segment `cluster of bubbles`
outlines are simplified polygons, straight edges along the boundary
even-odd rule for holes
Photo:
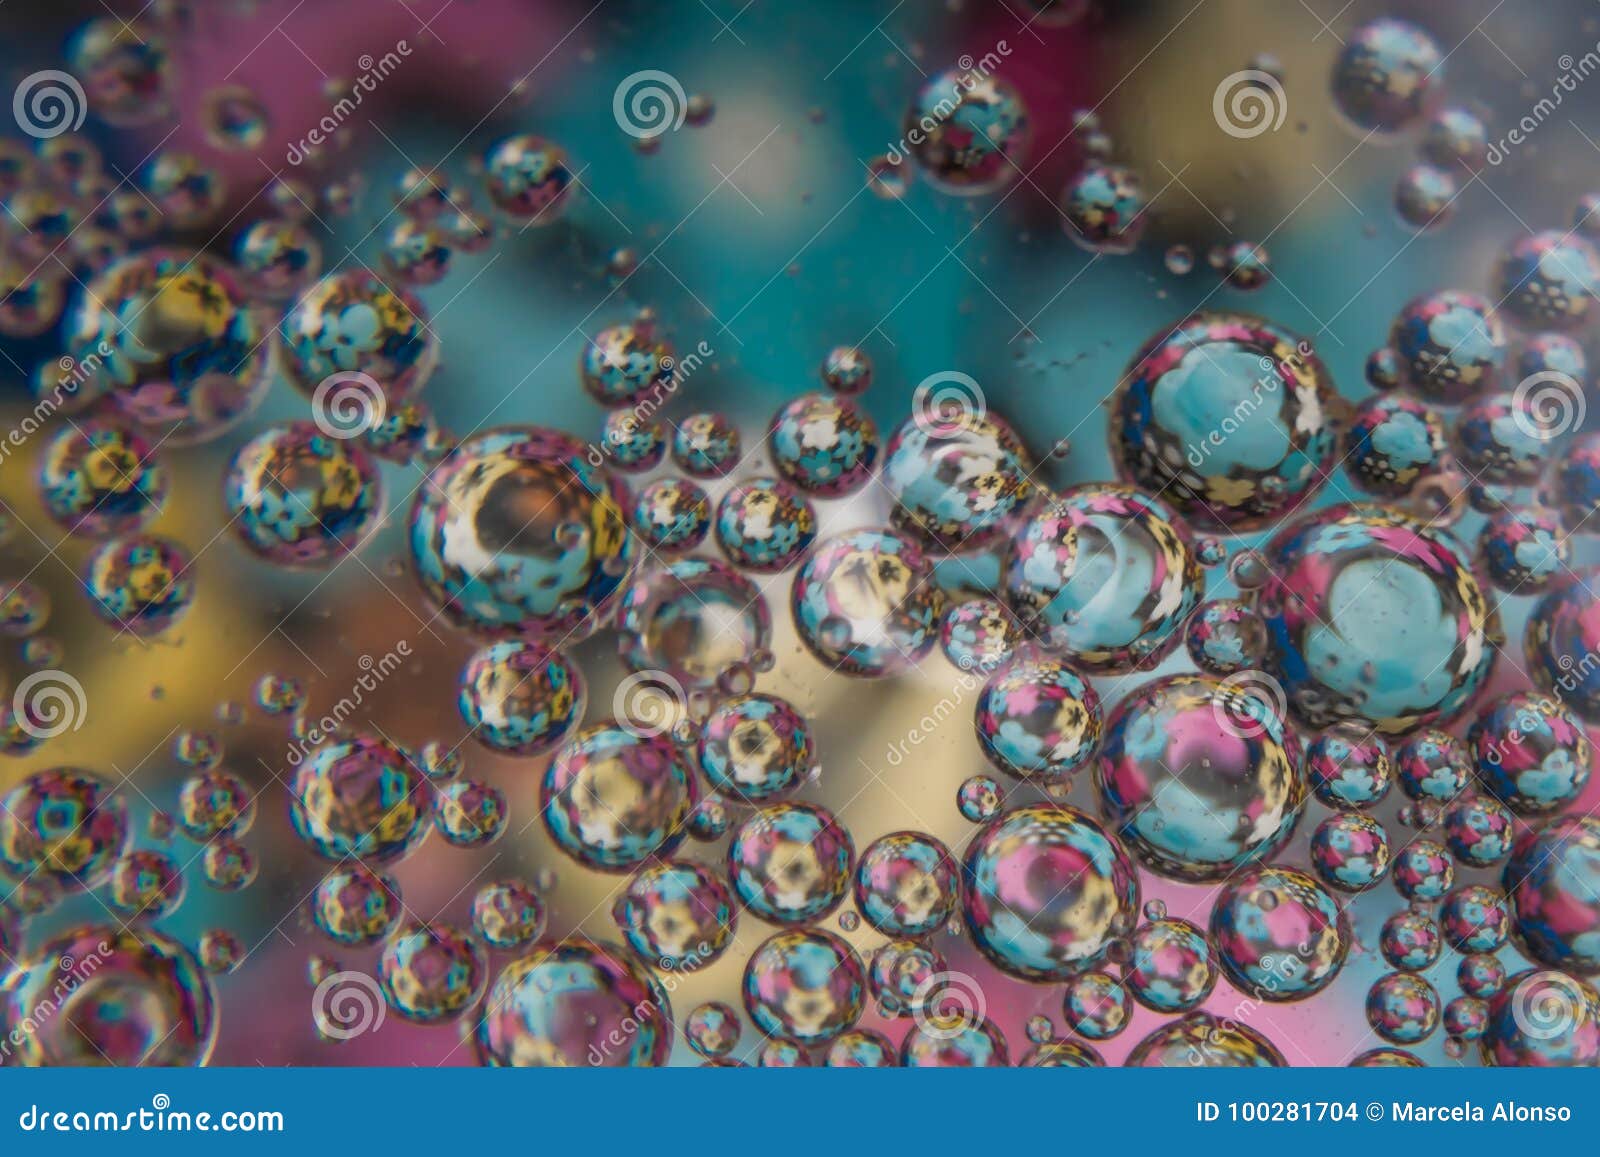
[[[729,956],[763,1066],[1092,1066],[1142,1010],[1160,1018],[1128,1051],[1128,1065],[1283,1065],[1285,1043],[1206,1009],[1223,983],[1256,1004],[1308,1001],[1333,987],[1359,952],[1349,905],[1391,883],[1404,905],[1383,919],[1365,1020],[1382,1044],[1353,1063],[1406,1063],[1437,1032],[1495,1065],[1600,1062],[1600,822],[1581,812],[1600,715],[1600,610],[1569,540],[1600,532],[1600,436],[1579,431],[1590,371],[1578,336],[1600,311],[1595,224],[1531,233],[1500,252],[1484,289],[1433,289],[1404,304],[1366,368],[1367,398],[1347,403],[1312,343],[1271,320],[1227,309],[1181,317],[1136,349],[1110,400],[1111,479],[1051,490],[1024,438],[965,373],[935,375],[885,439],[861,399],[882,377],[858,345],[827,351],[817,387],[781,404],[754,447],[725,412],[661,413],[687,378],[668,329],[648,310],[583,338],[574,386],[605,412],[596,441],[526,422],[448,435],[420,399],[440,362],[440,339],[418,292],[505,233],[554,224],[578,203],[580,167],[553,141],[517,133],[486,149],[473,188],[437,170],[404,173],[377,265],[325,271],[310,209],[356,196],[278,178],[225,257],[174,240],[215,223],[229,198],[219,173],[187,153],[158,152],[129,199],[75,134],[0,149],[2,335],[31,338],[61,323],[67,355],[37,375],[75,419],[43,440],[34,477],[45,515],[91,548],[81,578],[89,607],[120,635],[169,633],[191,608],[198,583],[189,548],[154,531],[171,489],[162,449],[216,442],[251,416],[280,370],[311,413],[255,431],[229,455],[221,483],[230,537],[270,567],[330,570],[364,548],[386,515],[384,465],[423,468],[405,519],[406,551],[423,606],[472,640],[455,680],[463,738],[411,748],[374,729],[318,727],[298,679],[268,674],[254,700],[298,741],[284,780],[291,831],[323,873],[302,906],[305,923],[334,950],[372,952],[370,976],[315,958],[311,1025],[329,1041],[376,1029],[387,1011],[415,1025],[458,1024],[486,1066],[665,1064],[677,1033],[709,1065],[739,1064],[741,1010],[713,1000],[674,1015],[678,979]],[[64,766],[28,774],[0,801],[0,872],[14,883],[0,945],[15,962],[0,990],[0,1023],[29,1025],[22,1063],[198,1064],[216,1042],[218,978],[245,966],[254,948],[225,927],[205,930],[192,949],[156,926],[181,909],[195,864],[210,890],[249,889],[262,871],[248,837],[261,788],[229,769],[214,735],[180,735],[177,804],[138,847],[124,792],[101,772]],[[970,715],[979,759],[954,802],[971,830],[955,849],[931,832],[898,828],[861,845],[841,814],[803,797],[827,759],[804,705],[764,689],[784,598],[799,649],[830,678],[879,681],[932,667],[935,648],[977,689]],[[1356,29],[1334,66],[1333,105],[1363,138],[1419,132],[1422,161],[1399,179],[1395,206],[1416,229],[1436,227],[1490,146],[1476,115],[1444,104],[1439,46],[1417,26],[1384,18]],[[874,189],[904,196],[910,161],[939,193],[975,198],[1010,188],[1033,158],[1032,121],[1017,86],[979,61],[932,75],[913,96],[899,152],[869,166]],[[422,920],[406,905],[397,872],[430,839],[479,851],[503,839],[529,807],[556,853],[613,884],[608,933],[552,936],[551,880],[490,879],[471,896],[470,921]],[[1133,251],[1146,227],[1146,194],[1092,113],[1072,127],[1082,155],[1056,206],[1070,237],[1096,255]],[[165,40],[95,20],[72,47],[96,115],[112,126],[149,123],[172,87]],[[1023,1053],[988,1014],[982,983],[950,960],[1049,989],[1061,1015],[1031,1020]],[[206,133],[216,149],[254,150],[272,127],[250,90],[226,86],[206,98]],[[1500,603],[1535,596],[1522,645],[1533,687],[1485,697],[1504,643]],[[41,645],[51,606],[39,587],[17,579],[0,589],[4,633]],[[6,750],[24,753],[46,739],[62,703],[22,697],[4,709]],[[27,942],[23,924],[88,891],[119,916]],[[1264,246],[1237,240],[1210,254],[1229,287],[1259,289],[1272,275]],[[607,712],[576,647],[604,630],[628,673]],[[543,762],[512,790],[463,772],[471,757]],[[1168,883],[1208,886],[1204,910],[1176,916],[1150,894]],[[886,517],[844,529],[832,516],[871,491]],[[1432,979],[1447,950],[1459,956],[1452,999]],[[1486,520],[1475,540],[1456,533],[1468,510]],[[76,301],[46,259],[85,283]]]

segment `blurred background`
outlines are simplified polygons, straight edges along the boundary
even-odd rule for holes
[[[1027,442],[1051,487],[1111,477],[1103,403],[1139,345],[1197,307],[1248,309],[1312,340],[1346,398],[1364,397],[1363,363],[1412,296],[1444,287],[1485,290],[1497,253],[1534,230],[1568,227],[1578,197],[1600,188],[1600,83],[1580,85],[1512,158],[1464,183],[1450,220],[1420,233],[1395,212],[1395,182],[1416,162],[1414,133],[1385,148],[1342,123],[1328,95],[1340,44],[1365,20],[1393,15],[1422,25],[1444,50],[1447,99],[1477,112],[1499,138],[1600,35],[1595,5],[1517,0],[1422,3],[1098,0],[1073,21],[1042,20],[1026,0],[653,0],[10,1],[1,10],[0,62],[8,89],[39,69],[60,68],[89,21],[163,43],[167,112],[132,128],[84,122],[111,178],[131,191],[161,155],[187,154],[223,191],[204,223],[165,235],[226,257],[237,233],[271,213],[275,179],[306,191],[325,270],[383,263],[400,178],[417,166],[474,186],[486,148],[511,133],[536,133],[566,148],[581,186],[561,220],[535,230],[504,226],[482,253],[455,252],[446,278],[421,290],[442,354],[424,397],[446,431],[539,422],[595,439],[604,413],[578,388],[577,363],[587,336],[651,308],[678,350],[711,349],[664,415],[721,410],[754,441],[783,400],[815,388],[825,352],[858,344],[877,368],[863,403],[887,433],[907,416],[915,384],[944,370],[969,374]],[[458,1030],[387,1021],[382,1030],[341,1044],[320,1040],[308,1012],[311,957],[370,971],[373,954],[320,941],[302,913],[323,866],[291,833],[282,783],[291,736],[253,700],[264,674],[301,680],[314,718],[348,693],[367,665],[404,643],[411,654],[359,710],[405,745],[462,740],[454,680],[474,644],[433,613],[407,572],[404,520],[421,468],[386,465],[387,525],[356,559],[323,573],[267,567],[224,532],[221,479],[234,450],[272,423],[307,415],[307,398],[277,380],[257,412],[216,440],[166,455],[172,497],[155,529],[191,547],[198,586],[187,618],[159,639],[120,638],[86,607],[79,578],[92,544],[65,536],[42,514],[33,478],[42,434],[0,464],[3,572],[48,592],[47,634],[87,697],[86,725],[0,763],[0,787],[52,765],[81,765],[114,779],[143,831],[151,813],[172,810],[186,769],[173,752],[184,732],[214,733],[231,768],[262,794],[248,844],[261,867],[251,888],[223,895],[192,877],[185,904],[162,925],[191,944],[209,929],[230,929],[247,951],[237,970],[216,978],[222,1021],[213,1064],[471,1064]],[[939,699],[960,694],[960,672],[935,654],[913,675],[867,685],[828,671],[800,648],[787,612],[788,576],[763,581],[775,613],[777,666],[759,686],[791,699],[813,722],[823,770],[805,797],[838,809],[859,847],[899,827],[930,831],[959,853],[974,830],[954,808],[957,786],[986,767],[968,721],[975,692],[897,767],[888,756]],[[513,875],[544,887],[551,933],[615,937],[609,909],[622,879],[586,872],[554,850],[537,815],[542,760],[504,758],[467,744],[468,773],[506,793],[510,828],[490,849],[464,852],[435,837],[394,870],[411,913],[467,927],[476,888]],[[997,74],[1018,89],[1033,126],[1026,177],[987,197],[953,198],[914,176],[900,197],[869,180],[926,77],[1006,43]],[[1250,1014],[1294,1064],[1337,1064],[1378,1043],[1359,1011],[1368,986],[1383,970],[1375,930],[1399,901],[1389,889],[1352,908],[1362,946],[1322,998]],[[1074,112],[1092,109],[1114,158],[1141,173],[1149,209],[1143,241],[1128,255],[1090,254],[1066,235],[1057,198],[1087,158]],[[714,110],[644,146],[617,126],[612,94],[626,75],[664,70]],[[1288,102],[1282,129],[1244,140],[1217,131],[1211,100],[1220,78],[1270,61]],[[1030,1015],[1060,1016],[1061,988],[1003,978],[954,937],[939,937],[952,965],[982,975],[992,1015],[1020,1054]],[[35,336],[0,339],[1,419],[13,427],[32,409],[34,374],[64,352],[55,324]],[[733,951],[676,984],[678,1017],[704,999],[736,1001],[743,960],[766,933],[747,915]],[[291,164],[293,150],[367,66],[403,41],[410,52],[309,160]],[[604,717],[622,672],[609,631],[574,649],[591,686],[590,718]],[[1226,284],[1205,254],[1240,241],[1267,248],[1272,279],[1251,292]],[[259,143],[219,142],[213,94],[234,85],[253,95],[263,125]],[[885,495],[871,486],[851,499],[819,503],[820,534],[886,519]],[[1147,894],[1203,922],[1207,891],[1146,877]],[[80,896],[33,920],[28,940],[103,913]],[[1101,1051],[1116,1063],[1158,1019],[1144,1011]],[[30,671],[17,640],[5,641],[5,688]],[[1503,607],[1508,638],[1519,639],[1527,599]],[[865,954],[883,940],[865,925],[842,934]],[[1500,663],[1497,688],[1527,683],[1512,662]],[[66,314],[81,304],[82,285],[63,278]],[[1437,975],[1445,999],[1456,993],[1449,955]],[[719,846],[690,843],[682,854],[715,862]],[[1283,859],[1304,863],[1308,823]],[[1224,1012],[1240,1000],[1224,983],[1211,1004]],[[1438,1033],[1417,1054],[1447,1063]],[[1101,698],[1114,703],[1125,681],[1103,679]],[[761,1044],[748,1027],[738,1056]],[[680,1039],[673,1062],[697,1060]]]

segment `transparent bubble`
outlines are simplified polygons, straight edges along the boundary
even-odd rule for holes
[[[1009,1049],[1003,1033],[991,1020],[963,1012],[915,1021],[902,1042],[900,1053],[902,1067],[910,1068],[933,1067],[946,1068],[1006,1067],[1010,1065]]]
[[[1344,812],[1324,818],[1313,834],[1310,847],[1311,863],[1318,877],[1329,886],[1344,892],[1361,892],[1377,886],[1387,874],[1390,862],[1390,849],[1387,835],[1381,824],[1370,816],[1355,812]]]
[[[216,975],[224,975],[236,971],[248,954],[248,949],[238,935],[227,929],[210,929],[202,933],[198,946],[198,958],[206,972]]]
[[[1454,879],[1454,865],[1446,848],[1434,840],[1420,839],[1406,844],[1394,852],[1391,874],[1397,889],[1407,899],[1428,902],[1440,899],[1450,890]]]
[[[1282,530],[1268,549],[1269,582],[1255,595],[1255,606],[1268,625],[1273,644],[1267,669],[1281,686],[1291,709],[1303,722],[1318,728],[1347,717],[1391,735],[1448,720],[1466,705],[1490,677],[1500,634],[1498,619],[1456,543],[1416,519],[1392,509],[1351,505],[1324,509]]]
[[[1426,728],[1409,737],[1396,753],[1394,761],[1397,781],[1405,795],[1412,800],[1445,804],[1450,802],[1470,784],[1472,776],[1472,760],[1463,743],[1447,732],[1434,728]]]
[[[1132,935],[1125,983],[1132,997],[1145,1007],[1164,1014],[1184,1012],[1199,1005],[1212,993],[1218,976],[1211,948],[1203,930],[1188,921],[1172,917],[1161,917],[1139,926]]]
[[[681,699],[685,692],[714,688],[721,672],[736,663],[749,664],[756,653],[771,649],[771,618],[764,596],[750,581],[732,567],[718,560],[693,558],[643,569],[621,595],[617,618],[622,658],[631,671],[663,676],[677,684],[668,688],[674,698]]]
[[[866,987],[862,965],[854,950],[840,938],[818,928],[779,932],[754,949],[746,966],[742,988],[745,1009],[760,1032],[804,1046],[824,1045],[852,1027],[862,1012]]]
[[[205,96],[202,107],[202,115],[206,138],[214,148],[231,151],[253,152],[264,142],[271,127],[268,109],[252,90],[244,86],[229,84],[210,90]]]
[[[1004,802],[1003,789],[991,776],[979,775],[966,779],[958,791],[958,809],[964,818],[973,823],[984,823],[998,816]]]
[[[1210,932],[1223,973],[1235,987],[1271,1002],[1297,1001],[1315,995],[1333,982],[1344,963],[1353,939],[1345,911],[1313,877],[1288,868],[1266,867],[1233,879],[1220,890],[1210,921]]]
[[[822,378],[828,389],[838,394],[859,395],[869,388],[873,377],[873,365],[867,354],[856,346],[838,346],[828,352],[821,368]]]
[[[711,788],[752,801],[774,799],[796,791],[810,773],[816,759],[811,730],[805,718],[787,701],[771,695],[747,693],[720,703],[707,718],[697,737],[699,764]]]
[[[1045,638],[1077,668],[1090,673],[1123,672],[1155,666],[1181,641],[1182,627],[1200,600],[1203,573],[1192,548],[1160,501],[1130,487],[1107,483],[1077,486],[1025,524],[1008,547],[1004,598],[1032,637]]]
[[[6,1023],[34,1025],[35,1031],[20,1034],[15,1062],[27,1066],[195,1066],[207,1062],[218,1031],[216,1001],[211,983],[192,953],[182,944],[151,928],[86,925],[67,931],[42,944],[21,964],[2,998]]]
[[[308,902],[312,922],[321,933],[340,945],[357,946],[377,943],[396,926],[403,909],[398,886],[393,879],[359,863],[353,861],[335,866],[319,882]]]
[[[159,206],[167,224],[179,230],[208,229],[216,225],[227,196],[226,183],[220,170],[191,153],[163,150],[142,170],[141,179],[146,195]]]
[[[542,755],[560,745],[584,717],[588,689],[580,669],[561,651],[536,642],[508,641],[486,645],[469,657],[458,679],[458,708],[474,739],[491,750],[522,756]]]
[[[737,926],[737,910],[725,884],[710,867],[685,861],[661,860],[651,863],[631,879],[614,906],[613,918],[634,951],[663,970],[695,969],[716,959],[732,944]]]
[[[359,734],[347,739],[331,740],[312,750],[295,769],[290,786],[291,819],[297,835],[317,854],[332,860],[356,857],[380,864],[405,857],[427,836],[432,807],[432,788],[407,753],[383,737]]]
[[[584,728],[555,754],[541,785],[541,804],[545,825],[558,848],[585,866],[604,871],[630,871],[654,854],[667,855],[684,838],[686,821],[696,802],[696,784],[679,751],[661,734],[636,733],[619,724],[607,721]]]
[[[660,333],[654,319],[645,316],[602,329],[586,344],[580,359],[580,379],[585,390],[598,403],[612,409],[631,406],[644,400],[655,404],[676,390],[673,374],[676,361],[673,348]]]
[[[478,433],[462,442],[432,472],[419,490],[409,519],[413,566],[426,595],[456,623],[483,636],[561,637],[603,613],[627,578],[637,551],[626,525],[627,493],[623,484],[590,459],[581,443],[558,431],[534,427],[510,427]],[[586,528],[577,546],[562,546],[556,531],[567,524]]]
[[[185,882],[179,866],[172,856],[160,851],[139,849],[130,852],[119,859],[112,869],[109,886],[109,896],[114,909],[133,919],[155,920],[176,910],[182,902],[185,892]]]
[[[924,543],[953,551],[980,546],[997,538],[1011,512],[1021,509],[1032,489],[1028,477],[1034,463],[1012,427],[963,393],[949,395],[952,411],[934,416],[919,412],[901,425],[889,442],[880,479],[895,503],[892,518],[896,527]],[[937,390],[915,405],[935,407],[943,404]]]
[[[999,770],[1017,779],[1042,783],[1064,783],[1092,758],[1099,744],[1102,724],[1099,698],[1090,683],[1062,662],[1039,655],[1026,655],[1002,665],[989,675],[976,704],[975,726],[977,737],[987,759]]]
[[[208,886],[219,892],[236,892],[248,887],[255,880],[259,866],[254,854],[242,843],[227,837],[218,837],[207,844],[202,856],[203,875]]]
[[[1006,607],[995,599],[984,597],[969,600],[951,607],[943,617],[940,637],[941,647],[947,659],[963,671],[992,670],[1007,659],[1020,639],[1020,628]]]
[[[1507,974],[1505,966],[1498,957],[1487,953],[1475,953],[1463,956],[1457,968],[1458,983],[1465,995],[1486,998],[1493,997],[1503,989]]]
[[[1477,172],[1487,162],[1488,134],[1483,121],[1469,110],[1458,107],[1448,107],[1441,110],[1430,119],[1424,133],[1420,148],[1421,154],[1430,164],[1450,173]]]
[[[737,1046],[742,1032],[742,1027],[736,1011],[728,1005],[720,1002],[708,1002],[693,1009],[685,1020],[683,1028],[684,1036],[692,1049],[702,1057],[711,1058],[725,1057]]]
[[[1514,812],[1524,817],[1548,815],[1565,809],[1581,796],[1590,779],[1594,752],[1582,723],[1555,698],[1532,692],[1516,692],[1485,705],[1468,733],[1480,784]]]
[[[1103,812],[1142,861],[1158,874],[1190,881],[1223,879],[1281,849],[1293,835],[1307,793],[1298,738],[1269,703],[1208,676],[1177,675],[1149,682],[1126,697],[1109,717],[1094,774]]]
[[[1600,821],[1588,815],[1561,817],[1522,836],[1502,877],[1512,906],[1513,929],[1519,948],[1534,961],[1580,976],[1600,976],[1600,903],[1595,886],[1600,863]]]
[[[740,901],[756,915],[773,923],[806,923],[835,910],[850,888],[855,850],[849,831],[824,807],[803,803],[776,803],[757,809],[734,829],[727,853],[728,876]]]
[[[603,425],[601,441],[609,460],[617,469],[631,473],[642,473],[657,468],[665,458],[667,447],[665,428],[661,422],[636,417],[631,410],[617,409],[609,412]]]
[[[741,439],[736,425],[725,415],[713,412],[703,412],[686,416],[675,428],[671,448],[672,460],[686,473],[697,478],[712,478],[728,475],[741,461]]]
[[[1508,316],[1517,324],[1529,329],[1571,331],[1588,324],[1600,308],[1600,256],[1587,241],[1566,231],[1548,230],[1518,238],[1500,256],[1493,274],[1493,286]]]
[[[913,938],[935,934],[955,913],[958,900],[957,868],[946,847],[933,836],[904,830],[880,837],[863,851],[855,876],[855,901],[865,920],[886,935]]]
[[[1465,291],[1445,290],[1414,297],[1398,314],[1391,329],[1390,344],[1399,357],[1404,382],[1426,400],[1445,405],[1458,405],[1496,387],[1507,356],[1506,334],[1491,300]]]
[[[1513,835],[1513,816],[1501,803],[1489,796],[1463,796],[1447,810],[1444,817],[1446,843],[1452,855],[1464,866],[1471,868],[1486,868],[1500,863],[1510,854]]]
[[[358,385],[368,394],[364,403],[398,403],[418,395],[437,365],[439,343],[424,305],[406,290],[394,288],[363,268],[328,274],[301,295],[278,328],[283,367],[291,384],[314,400],[330,378],[342,374],[355,376],[349,385]]]
[[[1506,943],[1512,924],[1510,904],[1505,893],[1491,885],[1469,884],[1455,889],[1446,896],[1438,918],[1446,940],[1457,951],[1465,953],[1495,952]]]
[[[260,319],[253,313],[233,272],[212,257],[169,248],[155,248],[132,254],[113,263],[91,281],[67,328],[66,347],[76,366],[72,375],[91,396],[104,396],[112,413],[131,423],[156,444],[185,445],[212,440],[256,409],[270,382],[270,353]]]
[[[492,147],[485,158],[484,182],[489,198],[495,207],[522,225],[545,226],[559,219],[567,211],[577,179],[565,151],[559,146],[537,136],[521,134],[504,139]]]
[[[476,1005],[484,992],[488,968],[483,951],[471,934],[444,924],[423,925],[409,924],[396,929],[385,939],[378,963],[377,978],[387,1005],[405,1019],[422,1024],[437,1024],[460,1019]]]
[[[95,888],[108,877],[125,848],[128,837],[126,803],[103,779],[87,771],[65,767],[32,773],[9,790],[0,804],[0,869],[15,880],[32,882],[59,891],[77,891]]]
[[[1379,735],[1360,723],[1348,721],[1334,724],[1316,736],[1307,747],[1306,764],[1308,779],[1317,798],[1330,807],[1345,810],[1361,810],[1373,807],[1387,796],[1394,779],[1394,764],[1389,746]]]
[[[860,489],[872,475],[879,451],[879,432],[871,417],[853,399],[843,395],[817,392],[800,396],[779,409],[769,427],[768,447],[775,467],[789,481],[808,493],[831,498],[840,497]]]
[[[1488,1023],[1479,1044],[1485,1064],[1500,1066],[1593,1066],[1600,1057],[1600,997],[1589,984],[1557,971],[1528,969],[1507,978],[1504,989],[1490,1001]]]
[[[1353,482],[1362,490],[1382,497],[1399,498],[1408,495],[1421,478],[1440,469],[1445,464],[1446,444],[1444,422],[1436,411],[1417,400],[1379,393],[1365,400],[1356,408],[1345,435],[1345,465]]]
[[[504,834],[509,817],[504,794],[490,785],[467,780],[457,780],[437,788],[433,814],[434,826],[446,841],[458,847],[477,848],[492,844]]]
[[[1130,1053],[1125,1063],[1127,1067],[1183,1068],[1196,1066],[1213,1067],[1283,1067],[1287,1064],[1280,1050],[1256,1029],[1232,1019],[1219,1021],[1206,1012],[1192,1012],[1183,1017],[1167,1021],[1143,1038]]]
[[[1190,619],[1185,635],[1185,644],[1191,659],[1200,670],[1213,675],[1228,676],[1243,670],[1259,667],[1267,651],[1268,643],[1265,624],[1248,603],[1231,599],[1217,599],[1201,604]]]
[[[1379,139],[1406,130],[1429,114],[1444,84],[1443,54],[1430,36],[1419,27],[1396,19],[1382,18],[1362,25],[1347,37],[1334,68],[1331,88],[1336,109],[1363,139]]]
[[[1366,1020],[1378,1036],[1395,1044],[1416,1044],[1428,1038],[1436,1030],[1440,1017],[1440,1003],[1438,993],[1425,979],[1410,972],[1394,972],[1383,977],[1370,988],[1366,1001]]]
[[[456,246],[455,235],[442,228],[409,220],[402,220],[393,225],[384,238],[380,255],[380,265],[388,279],[409,289],[437,284],[448,275]]]
[[[783,481],[762,478],[740,484],[727,491],[717,506],[716,541],[726,557],[738,567],[759,573],[775,573],[788,568],[801,558],[815,541],[817,519],[811,503],[798,489]]]
[[[924,81],[905,116],[904,127],[908,150],[933,186],[943,192],[973,197],[993,192],[1012,182],[1026,158],[1030,135],[1029,115],[1017,90],[1005,80],[978,70],[957,68],[940,72]]]
[[[1111,941],[1132,932],[1140,907],[1137,869],[1117,839],[1086,814],[1062,805],[1021,807],[1004,813],[982,830],[970,845],[965,857],[964,915],[974,944],[993,964],[1010,974],[1036,981],[1061,981],[1096,965],[1105,955]]]
[[[330,436],[312,422],[297,422],[267,429],[238,450],[224,479],[224,502],[234,534],[243,545],[260,558],[279,565],[312,568],[327,567],[360,548],[376,527],[385,505],[378,466],[357,442]]]
[[[1395,968],[1415,972],[1424,971],[1438,961],[1443,947],[1442,933],[1437,923],[1429,914],[1403,909],[1389,917],[1383,924],[1380,935],[1380,950],[1385,960]]]
[[[473,903],[473,925],[479,936],[491,947],[506,949],[520,947],[539,939],[546,927],[546,915],[544,903],[534,889],[520,880],[506,879],[485,884],[476,894]]]
[[[1123,166],[1092,161],[1076,172],[1068,181],[1061,195],[1059,206],[1065,233],[1079,247],[1091,253],[1119,255],[1130,253],[1136,248],[1147,223],[1145,194],[1138,172]]]
[[[196,579],[188,552],[170,539],[138,534],[110,540],[95,551],[88,561],[83,580],[92,611],[118,631],[146,637],[158,635],[175,626],[189,610],[195,594]]]
[[[1460,188],[1452,171],[1429,164],[1411,166],[1397,180],[1394,191],[1394,205],[1396,213],[1402,222],[1413,229],[1423,232],[1441,227],[1451,218]]]

